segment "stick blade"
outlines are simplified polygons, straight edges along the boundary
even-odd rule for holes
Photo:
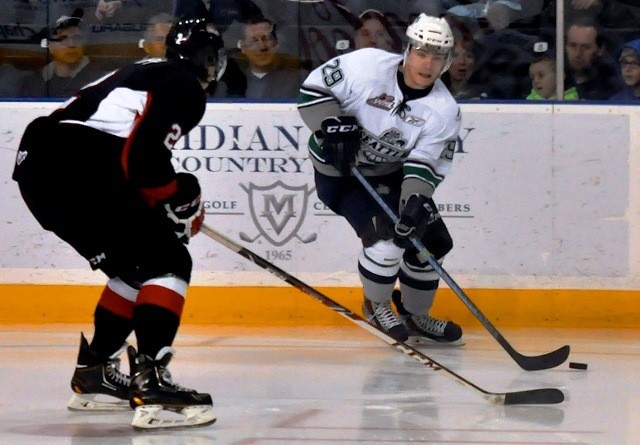
[[[570,352],[570,345],[566,345],[556,350],[540,356],[523,356],[521,355],[513,358],[521,368],[527,371],[532,371],[549,369],[557,367],[566,361]]]
[[[543,388],[541,389],[537,389],[514,392],[506,393],[503,402],[504,405],[541,405],[558,404],[563,402],[565,398],[564,392],[556,388]]]

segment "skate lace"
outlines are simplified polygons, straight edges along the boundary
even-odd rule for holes
[[[106,374],[111,380],[117,384],[129,387],[131,384],[131,377],[123,373],[119,370],[120,364],[120,359],[115,359],[109,361],[106,366]]]
[[[171,374],[167,367],[158,367],[158,371],[162,379],[166,384],[179,391],[188,392],[192,391],[191,389],[180,385],[174,382]]]
[[[434,318],[427,315],[413,315],[412,319],[419,328],[427,332],[441,336],[444,334],[445,328],[448,322]]]
[[[374,309],[374,313],[370,318],[375,320],[387,331],[396,326],[401,324],[395,314],[392,310],[389,302],[383,303],[377,303],[371,302],[372,308]]]

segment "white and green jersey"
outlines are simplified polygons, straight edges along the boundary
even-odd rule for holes
[[[325,116],[350,115],[356,117],[361,126],[361,145],[357,158],[358,168],[367,176],[385,175],[403,168],[405,179],[415,178],[433,191],[449,172],[461,123],[460,108],[439,78],[430,90],[406,99],[398,83],[398,69],[403,60],[403,56],[372,48],[366,48],[333,58],[311,72],[300,88],[298,107],[300,115],[312,132],[309,144],[309,153],[315,168],[322,173],[331,176],[339,176],[339,172],[330,165],[325,163],[321,146],[322,136],[320,125]]]

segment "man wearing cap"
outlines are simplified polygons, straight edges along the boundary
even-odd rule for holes
[[[61,16],[57,21],[48,39],[43,40],[42,46],[48,48],[52,61],[41,69],[33,73],[25,80],[22,95],[30,97],[54,97],[65,98],[74,95],[77,90],[106,74],[105,70],[95,68],[90,60],[84,53],[84,36],[82,28],[82,10],[77,8],[71,16]]]

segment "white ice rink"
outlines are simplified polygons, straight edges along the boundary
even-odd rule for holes
[[[420,348],[423,352],[489,392],[506,392],[545,387],[559,387],[568,397],[562,404],[546,406],[501,406],[489,404],[475,389],[460,385],[399,352],[358,327],[256,328],[210,328],[182,327],[175,344],[178,353],[170,366],[175,382],[212,394],[218,419],[213,426],[177,431],[135,432],[130,425],[132,412],[102,414],[70,412],[65,407],[71,393],[69,382],[74,367],[80,329],[91,335],[91,326],[0,327],[0,444],[5,445],[148,445],[369,444],[581,444],[640,445],[640,332],[636,330],[500,330],[513,346],[522,354],[537,355],[569,343],[573,350],[566,364],[551,370],[532,372],[522,371],[487,332],[480,328],[465,331],[466,345],[458,348]],[[588,371],[569,370],[568,361],[589,363]]]

